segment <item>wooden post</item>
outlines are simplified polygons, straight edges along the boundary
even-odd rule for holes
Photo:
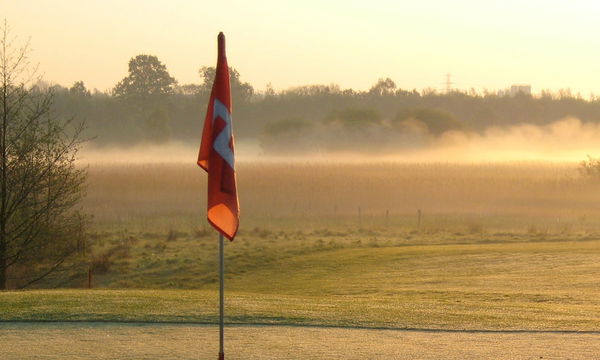
[[[363,228],[362,227],[362,216],[361,207],[358,207],[358,219],[359,227]]]
[[[89,267],[88,268],[88,289],[91,289],[92,287],[92,270],[91,266]]]
[[[389,209],[386,209],[385,216],[385,227],[388,227],[389,225]]]
[[[421,209],[418,209],[418,215],[417,213],[418,217],[417,226],[420,230],[421,223],[422,213]]]

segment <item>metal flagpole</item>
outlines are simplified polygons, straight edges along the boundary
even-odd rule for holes
[[[224,236],[221,234],[219,234],[219,264],[220,282],[220,286],[219,290],[220,294],[220,299],[219,330],[219,360],[224,360]]]

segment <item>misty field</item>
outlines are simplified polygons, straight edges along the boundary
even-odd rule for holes
[[[486,164],[298,163],[240,163],[238,168],[242,221],[239,236],[225,247],[227,306],[227,323],[443,329],[548,330],[597,330],[600,325],[600,286],[597,281],[600,271],[599,184],[580,175],[575,164],[527,163]],[[172,164],[91,164],[88,195],[84,206],[94,217],[86,251],[64,270],[47,278],[38,288],[86,288],[88,268],[92,268],[94,290],[35,290],[1,293],[2,320],[57,320],[150,321],[215,323],[217,316],[217,237],[204,221],[205,174],[193,165]]]
[[[323,162],[311,163],[307,161],[284,162],[243,162],[237,165],[242,217],[242,234],[258,227],[273,231],[295,231],[372,229],[476,232],[476,227],[487,233],[498,230],[516,232],[582,232],[599,230],[600,209],[597,205],[600,198],[600,181],[581,177],[576,163],[553,163],[539,162],[474,164],[438,163],[407,164],[395,162],[366,162],[349,163]],[[132,230],[144,229],[189,231],[204,227],[206,176],[192,161],[187,164],[175,163],[153,164],[92,164],[90,168],[89,191],[84,206],[93,215],[98,230],[105,230],[106,226]],[[418,211],[423,214],[418,224]]]

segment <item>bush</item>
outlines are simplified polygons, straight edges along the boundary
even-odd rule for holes
[[[375,109],[363,108],[347,108],[342,110],[335,110],[329,113],[324,120],[324,124],[335,123],[339,123],[346,128],[351,129],[363,129],[371,125],[380,125],[382,117]]]
[[[417,121],[424,124],[430,133],[437,136],[447,131],[455,130],[456,131],[461,131],[466,129],[464,123],[458,120],[451,114],[442,110],[423,108],[407,108],[400,111],[392,121],[393,125],[400,126],[408,121]]]
[[[314,124],[301,118],[292,117],[278,121],[267,123],[264,128],[260,141],[261,147],[266,150],[270,150],[278,152],[291,152],[310,147],[310,135]]]
[[[594,158],[588,155],[586,160],[584,160],[580,163],[579,170],[584,176],[595,178],[600,178],[600,158]]]
[[[288,118],[279,121],[271,122],[266,124],[264,128],[264,134],[270,136],[278,136],[293,133],[291,134],[296,134],[300,132],[305,131],[311,128],[312,124],[300,118]]]
[[[163,109],[159,108],[159,109],[154,110],[146,120],[145,124],[146,138],[150,141],[154,143],[161,144],[168,142],[171,136],[170,119],[167,113]]]

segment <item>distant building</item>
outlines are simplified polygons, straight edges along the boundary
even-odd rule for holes
[[[513,97],[520,93],[523,94],[527,95],[531,95],[531,85],[523,84],[514,84],[516,85],[511,85],[510,89],[498,91],[498,95],[503,96],[509,96]]]
[[[531,85],[511,85],[510,91],[510,95],[513,96],[514,96],[520,93],[528,95],[531,95]]]

